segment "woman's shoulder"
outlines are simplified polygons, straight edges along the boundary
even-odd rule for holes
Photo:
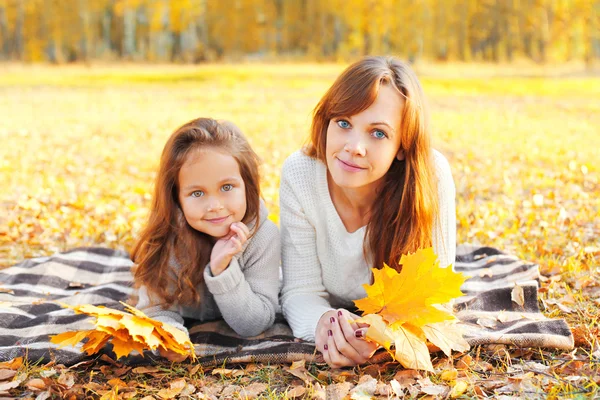
[[[455,186],[452,174],[450,165],[448,161],[444,155],[440,152],[434,149],[433,151],[434,161],[437,176],[438,180],[438,191],[441,197],[443,195],[455,196]]]
[[[434,163],[438,177],[441,179],[447,179],[448,177],[452,178],[450,165],[447,159],[439,150],[433,149],[433,153]]]
[[[309,156],[301,149],[293,153],[284,161],[281,174],[283,178],[293,181],[300,179],[307,178],[314,180],[314,176],[316,171],[318,160]]]

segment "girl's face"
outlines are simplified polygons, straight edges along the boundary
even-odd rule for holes
[[[327,167],[335,184],[343,188],[360,189],[376,189],[380,179],[387,173],[395,157],[403,160],[403,153],[399,152],[400,138],[401,113],[404,102],[399,92],[392,86],[388,84],[382,84],[379,89],[378,95],[374,102],[365,110],[352,116],[342,116],[331,119],[327,128],[326,151]]]
[[[246,211],[246,196],[245,185],[240,173],[238,162],[231,155],[213,148],[209,148],[192,152],[184,163],[179,172],[179,201],[188,224],[196,230],[215,238],[220,238],[228,234],[231,223],[242,221]]]

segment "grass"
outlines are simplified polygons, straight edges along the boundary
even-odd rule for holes
[[[278,223],[278,189],[280,168],[285,158],[301,146],[307,135],[312,108],[344,65],[293,64],[271,65],[248,65],[166,66],[75,66],[63,67],[0,65],[0,175],[2,212],[0,216],[0,269],[27,258],[86,245],[130,249],[146,217],[159,155],[168,135],[180,124],[200,115],[229,119],[241,127],[262,159],[263,193],[273,220]],[[457,189],[457,241],[491,245],[539,263],[543,274],[540,302],[548,317],[566,318],[576,334],[577,348],[571,353],[492,347],[475,347],[462,359],[438,360],[438,373],[428,375],[433,383],[453,385],[441,376],[444,370],[457,369],[458,379],[470,382],[462,397],[476,397],[478,388],[489,394],[512,394],[530,391],[545,391],[549,397],[591,397],[600,393],[599,353],[600,275],[600,78],[587,75],[552,74],[549,70],[528,70],[526,75],[487,66],[476,69],[459,66],[419,66],[425,91],[431,104],[436,146],[449,159]],[[212,375],[211,369],[192,371],[192,365],[163,365],[158,373],[147,375],[99,360],[73,372],[57,366],[27,364],[15,370],[32,380],[53,367],[58,373],[42,380],[63,396],[68,390],[97,397],[117,392],[109,379],[119,378],[131,385],[119,395],[156,396],[180,377],[203,393],[262,382],[268,387],[258,395],[267,398],[287,398],[291,388],[304,387],[304,396],[323,396],[345,391],[344,381],[359,386],[361,377],[372,375],[385,386],[401,371],[394,365],[360,368],[342,374],[317,365],[305,366],[314,378],[308,384],[274,366],[242,366],[239,377]],[[75,374],[71,390],[57,382],[62,372]],[[496,388],[489,383],[497,380],[503,383]],[[230,396],[241,396],[236,388]]]

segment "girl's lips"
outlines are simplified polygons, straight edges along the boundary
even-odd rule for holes
[[[222,223],[229,218],[229,215],[223,217],[210,219],[206,219],[204,220],[210,223],[217,224],[218,224]]]
[[[345,162],[341,160],[338,158],[335,159],[339,162],[340,167],[346,171],[351,172],[359,172],[364,170],[367,168],[363,168],[351,163]]]

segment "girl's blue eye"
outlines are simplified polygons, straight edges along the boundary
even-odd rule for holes
[[[385,133],[386,132],[384,132],[380,130],[375,130],[371,135],[377,139],[383,139],[387,137]]]
[[[350,123],[348,121],[344,120],[341,120],[337,121],[338,126],[342,128],[343,129],[348,129],[350,127]]]
[[[227,192],[232,190],[233,189],[233,185],[229,184],[227,184],[222,186],[222,191]]]
[[[194,197],[200,197],[204,196],[204,192],[199,190],[197,191],[195,191],[191,193],[191,196]]]

